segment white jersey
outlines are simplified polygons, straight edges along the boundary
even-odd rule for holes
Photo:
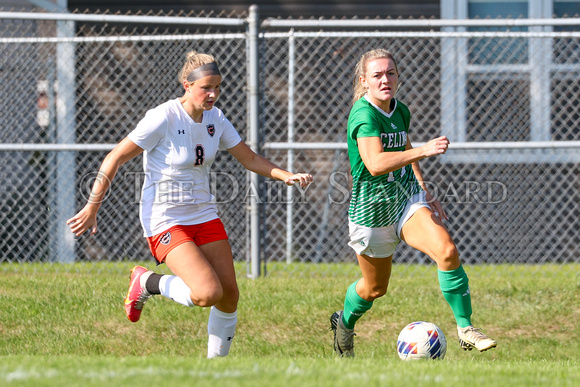
[[[173,99],[147,112],[145,116],[127,137],[144,150],[143,161],[145,175],[140,206],[140,217],[145,236],[150,237],[160,233],[176,225],[192,225],[206,222],[218,218],[215,200],[209,189],[209,171],[218,149],[230,149],[242,141],[234,127],[218,108],[214,107],[208,111],[204,111],[202,123],[196,123],[187,113],[178,99]]]

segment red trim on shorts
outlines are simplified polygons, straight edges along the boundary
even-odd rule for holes
[[[192,241],[198,246],[220,240],[229,239],[222,222],[219,218],[215,219],[204,223],[193,225],[176,225],[154,236],[146,238],[152,254],[159,263],[163,263],[168,253],[176,247],[184,243]]]

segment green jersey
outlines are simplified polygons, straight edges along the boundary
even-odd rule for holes
[[[379,176],[372,176],[362,161],[357,144],[357,139],[363,137],[380,137],[385,152],[400,152],[405,150],[407,142],[410,119],[409,107],[394,99],[395,106],[390,115],[369,102],[364,96],[356,102],[350,112],[347,126],[348,136],[347,140],[349,157],[353,182],[352,194],[349,209],[349,219],[356,224],[368,227],[384,227],[397,223],[400,218],[409,198],[423,190],[418,183],[410,164],[398,170]]]

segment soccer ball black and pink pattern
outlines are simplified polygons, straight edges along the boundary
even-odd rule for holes
[[[398,337],[397,344],[397,350],[399,357],[403,360],[428,359],[443,359],[445,355],[447,347],[447,342],[443,333],[439,327],[432,322],[418,321],[409,324],[403,328]]]

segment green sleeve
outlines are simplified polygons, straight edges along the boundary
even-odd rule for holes
[[[351,124],[351,133],[353,139],[355,140],[362,137],[380,137],[381,135],[380,127],[375,121],[374,117],[370,114],[369,109],[361,109],[356,112]]]

